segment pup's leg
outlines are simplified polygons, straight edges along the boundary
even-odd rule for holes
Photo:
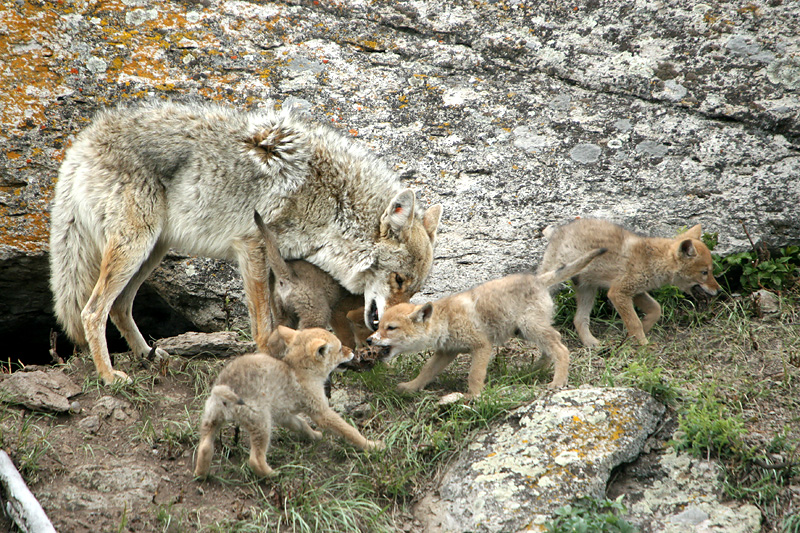
[[[318,440],[322,438],[322,433],[311,428],[307,422],[298,416],[289,414],[282,422],[283,426],[294,431],[305,435],[312,440]]]
[[[472,359],[468,377],[468,398],[473,398],[478,396],[484,387],[487,369],[492,355],[492,345],[488,343],[475,348],[472,352]]]
[[[528,341],[535,343],[542,353],[542,356],[535,366],[538,366],[544,362],[545,358],[549,358],[553,362],[554,368],[554,374],[553,379],[548,386],[550,388],[557,388],[565,386],[567,383],[569,363],[570,358],[568,349],[562,344],[560,333],[547,322],[529,320],[522,329],[523,335]]]
[[[194,475],[200,477],[205,477],[208,473],[213,455],[214,451],[214,442],[216,433],[224,418],[221,410],[220,401],[213,395],[207,400],[202,419],[200,429],[200,439],[197,451],[197,458]]]
[[[624,323],[629,335],[635,337],[640,345],[646,345],[648,342],[641,322],[634,308],[632,295],[624,293],[618,285],[613,285],[609,288],[608,295]]]
[[[420,390],[428,384],[446,367],[453,361],[458,354],[440,351],[436,351],[432,357],[428,360],[422,368],[418,376],[411,381],[398,384],[397,389],[401,391],[410,392],[415,392]]]
[[[96,368],[103,381],[108,384],[118,379],[129,381],[128,376],[123,372],[113,370],[105,337],[107,319],[113,304],[152,253],[160,228],[154,223],[145,219],[149,224],[142,223],[124,233],[112,233],[106,242],[100,266],[100,273],[91,295],[81,314],[87,341]],[[124,221],[125,224],[134,224],[136,219]],[[146,233],[145,228],[151,231]]]
[[[135,296],[139,288],[149,275],[159,264],[168,250],[168,246],[162,243],[157,243],[150,255],[117,298],[112,307],[109,314],[112,321],[122,334],[133,352],[142,357],[146,356],[150,351],[150,347],[142,335],[135,323],[132,316],[132,307]],[[169,356],[164,350],[157,348],[156,353],[162,357]]]
[[[267,342],[274,326],[271,322],[270,299],[274,296],[269,292],[268,273],[265,251],[261,242],[256,238],[239,241],[236,246],[237,256],[246,296],[251,326],[251,334],[260,352],[267,352]]]
[[[584,346],[589,347],[597,347],[601,342],[591,334],[590,327],[590,315],[594,305],[597,290],[596,287],[578,284],[575,288],[576,300],[576,311],[573,322],[580,339]]]
[[[263,411],[263,418],[257,419],[242,419],[241,422],[250,435],[250,448],[249,465],[258,476],[265,477],[270,476],[273,472],[272,468],[266,463],[266,454],[270,443],[271,427],[271,418],[268,411]]]
[[[641,320],[643,330],[645,334],[649,332],[653,325],[657,322],[661,315],[661,305],[647,293],[642,293],[635,296],[633,299],[634,304],[641,309],[644,314],[643,318]]]
[[[364,450],[377,449],[383,449],[385,444],[381,441],[374,441],[366,439],[357,429],[349,424],[330,408],[318,413],[309,413],[316,424],[332,431],[341,436],[357,447]]]
[[[352,349],[358,348],[359,346],[355,331],[353,322],[349,319],[350,313],[354,310],[349,310],[338,303],[332,311],[330,319],[330,323],[332,331],[342,343],[344,345]],[[362,325],[363,323],[363,306],[360,310]]]

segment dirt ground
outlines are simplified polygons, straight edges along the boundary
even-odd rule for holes
[[[286,496],[278,484],[254,482],[238,440],[247,438],[231,429],[224,431],[214,464],[221,464],[234,473],[199,483],[191,473],[197,436],[197,425],[208,386],[225,360],[208,357],[172,358],[169,363],[146,368],[126,354],[117,355],[115,366],[136,377],[133,387],[104,387],[96,379],[91,361],[82,356],[73,357],[63,369],[84,391],[74,398],[80,405],[79,413],[54,415],[34,412],[22,407],[0,404],[0,443],[11,456],[59,532],[240,530],[267,501],[278,507]],[[799,309],[796,304],[784,309],[780,319],[753,316],[730,301],[702,317],[677,317],[653,331],[651,346],[638,350],[650,363],[664,368],[666,380],[683,390],[686,396],[712,384],[721,398],[745,420],[747,443],[767,449],[777,439],[789,444],[775,460],[791,462],[800,460],[800,335]],[[573,335],[564,334],[572,355],[570,387],[582,384],[607,385],[624,372],[628,361],[591,354],[578,345]],[[777,496],[762,508],[765,518],[763,531],[778,531],[779,521],[800,510],[800,481],[790,468]],[[343,461],[341,446],[329,437],[314,446],[314,455],[328,461]],[[502,364],[532,355],[513,340],[511,345],[497,351]],[[279,431],[274,434],[273,449],[311,446]],[[415,530],[408,500],[394,518],[400,529]],[[622,330],[614,325],[603,333],[607,338],[622,339]],[[450,384],[442,380],[430,386],[445,393]],[[11,530],[9,519],[0,515],[0,530]],[[466,372],[466,361],[460,360],[452,373]],[[370,392],[363,391],[369,403]]]

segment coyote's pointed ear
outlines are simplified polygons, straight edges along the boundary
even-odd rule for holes
[[[414,215],[415,199],[414,192],[410,189],[404,189],[391,200],[381,218],[381,233],[386,234],[389,229],[398,234],[409,225],[413,220]]]
[[[424,323],[428,321],[432,315],[433,309],[432,305],[429,301],[420,308],[413,313],[410,317],[411,321],[414,322]]]
[[[311,348],[310,352],[313,352],[317,358],[322,359],[327,356],[331,348],[331,345],[325,341],[320,339],[314,339],[311,344]]]
[[[435,240],[437,230],[440,220],[442,212],[442,207],[439,203],[430,207],[425,212],[423,216],[423,226],[431,241],[434,242]]]
[[[267,345],[269,354],[279,359],[284,357],[289,345],[293,342],[298,332],[285,326],[278,326],[269,337]]]
[[[685,231],[680,237],[686,238],[690,238],[700,240],[702,236],[702,229],[700,224],[698,224]]]
[[[682,257],[686,258],[690,258],[696,256],[697,252],[693,243],[692,239],[684,239],[680,244],[679,250]]]

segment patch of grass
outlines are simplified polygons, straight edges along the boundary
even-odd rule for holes
[[[556,510],[554,519],[545,524],[545,530],[550,533],[576,533],[580,532],[593,533],[632,533],[639,530],[634,526],[619,516],[627,512],[621,496],[615,500],[599,499],[591,497],[584,497],[577,499],[574,503],[566,505]]]
[[[83,393],[95,392],[100,396],[113,396],[122,398],[132,404],[139,409],[151,407],[155,402],[157,398],[153,392],[155,382],[159,377],[149,372],[138,372],[134,375],[129,375],[131,382],[116,381],[110,385],[106,385],[97,373],[91,372],[85,376],[82,387]]]
[[[784,518],[781,522],[780,533],[800,533],[800,512],[796,512],[784,517]]]
[[[52,430],[51,423],[54,416],[39,414],[26,414],[15,412],[3,406],[2,424],[0,424],[0,448],[6,449],[22,477],[29,483],[35,483],[42,468],[41,460],[52,448],[49,438]]]
[[[632,361],[620,376],[620,382],[643,390],[665,405],[675,405],[676,401],[681,395],[680,389],[669,379],[665,376],[666,371],[663,367],[657,366],[651,366],[648,360],[643,358],[638,360]]]
[[[734,457],[742,455],[744,448],[743,436],[746,432],[744,422],[740,416],[731,414],[729,408],[719,400],[713,387],[709,387],[703,390],[695,400],[689,403],[688,407],[679,415],[679,427],[672,444],[678,450],[685,450],[695,455],[700,456]]]

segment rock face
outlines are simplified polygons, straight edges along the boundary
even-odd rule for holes
[[[800,242],[800,220],[795,211],[800,197],[800,58],[800,14],[792,2],[777,0],[746,5],[731,0],[705,4],[681,0],[652,3],[604,3],[420,1],[267,3],[219,1],[149,3],[143,0],[112,0],[100,3],[12,2],[0,8],[0,52],[7,61],[0,74],[0,146],[0,290],[0,339],[19,339],[21,329],[33,327],[45,339],[50,326],[46,257],[50,202],[59,164],[73,137],[100,107],[154,99],[209,100],[244,107],[268,105],[270,99],[328,123],[383,155],[426,204],[440,201],[445,207],[435,266],[421,299],[464,289],[487,279],[536,266],[543,249],[540,228],[575,216],[602,215],[649,234],[672,236],[680,228],[700,222],[706,231],[719,232],[721,253],[748,248],[747,233],[773,247]],[[210,331],[226,324],[246,327],[240,281],[229,263],[173,256],[151,279],[151,288],[198,329]]]
[[[665,408],[641,390],[581,388],[556,393],[515,410],[503,425],[479,437],[447,470],[438,489],[438,497],[432,494],[420,505],[417,517],[425,524],[425,531],[518,531],[541,527],[557,508],[582,495],[602,497],[612,468],[638,457],[646,439],[655,429]]]
[[[761,512],[756,506],[738,501],[724,503],[721,499],[720,481],[722,477],[719,464],[675,452],[671,447],[662,452],[654,451],[642,456],[619,472],[614,481],[608,488],[609,497],[614,498],[625,493],[625,500],[630,516],[625,518],[630,522],[638,525],[643,532],[677,533],[694,532],[721,533],[753,533],[761,531]]]

